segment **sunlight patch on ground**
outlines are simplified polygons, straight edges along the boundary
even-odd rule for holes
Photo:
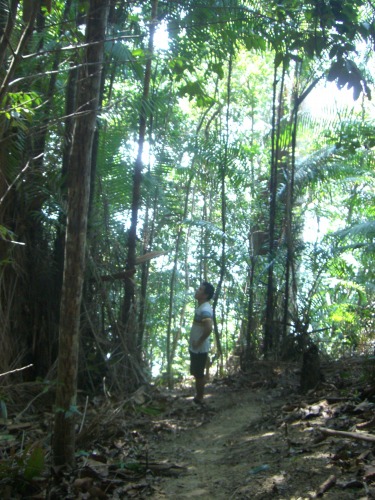
[[[198,455],[202,455],[206,453],[206,450],[204,449],[196,449],[195,451],[194,449],[194,454]]]
[[[249,443],[260,440],[258,439],[274,437],[277,434],[274,432],[265,432],[267,433],[259,434],[253,434],[246,436],[245,435],[241,441],[243,443]]]
[[[262,437],[270,437],[275,436],[275,432],[269,432],[265,433],[259,436]]]
[[[330,457],[330,453],[326,452],[315,452],[312,454],[303,456],[303,457],[300,458],[303,460],[308,460],[315,459],[313,460],[322,459],[327,459],[327,461]]]

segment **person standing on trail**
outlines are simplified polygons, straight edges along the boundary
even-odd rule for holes
[[[193,400],[197,404],[203,404],[204,390],[206,380],[204,374],[210,348],[210,335],[212,330],[213,320],[213,312],[211,304],[209,302],[214,294],[214,289],[213,285],[204,281],[196,291],[194,296],[198,303],[190,333],[189,349],[190,357],[190,374],[194,376],[195,380],[196,395]]]

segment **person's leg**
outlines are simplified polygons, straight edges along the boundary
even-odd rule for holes
[[[204,375],[203,377],[196,377],[196,381],[195,379],[196,385],[196,397],[195,399],[201,402],[202,400],[203,402],[204,395],[205,379]]]
[[[208,380],[209,382],[209,371],[211,364],[210,358],[211,357],[207,356],[207,360],[205,366],[205,382],[206,384]]]
[[[207,353],[196,353],[190,352],[191,362],[190,372],[195,377],[195,383],[196,395],[194,398],[194,403],[200,403],[203,401],[205,384],[206,383],[206,379],[204,374],[207,361]]]

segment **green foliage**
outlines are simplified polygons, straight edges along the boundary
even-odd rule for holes
[[[32,449],[32,450],[29,456],[25,462],[24,477],[26,481],[30,481],[36,477],[40,476],[44,468],[44,459],[45,457],[44,452],[41,447],[36,447]]]
[[[76,405],[71,405],[68,410],[63,409],[65,408],[56,407],[54,411],[57,413],[63,413],[65,418],[71,418],[81,414]]]
[[[14,233],[5,227],[0,225],[0,238],[4,240],[6,240],[10,242],[15,241],[15,237]]]
[[[360,42],[372,48],[374,37],[373,14],[362,0],[336,2],[287,0],[282,2],[192,1],[159,3],[159,18],[168,31],[169,46],[161,51],[156,45],[153,56],[150,96],[146,105],[148,121],[143,164],[137,255],[157,249],[166,254],[138,268],[136,310],[145,312],[145,328],[142,350],[146,364],[166,368],[166,327],[169,308],[172,316],[172,334],[175,347],[174,368],[186,373],[186,339],[193,313],[192,288],[204,276],[217,283],[223,259],[226,264],[222,295],[218,302],[219,332],[228,355],[243,332],[250,301],[250,274],[253,267],[253,343],[262,345],[267,278],[271,264],[275,266],[274,286],[277,321],[281,322],[286,271],[286,202],[293,174],[292,218],[295,300],[288,313],[296,330],[316,331],[325,329],[320,341],[358,338],[370,331],[373,323],[364,310],[373,303],[374,200],[373,151],[375,144],[373,117],[368,116],[366,98],[371,98],[371,64],[357,54]],[[71,132],[65,135],[74,110],[68,108],[67,77],[81,62],[87,2],[80,2],[67,12],[64,2],[56,2],[44,25],[35,29],[0,109],[0,148],[4,186],[13,186],[1,207],[0,238],[28,243],[24,253],[1,254],[1,269],[14,263],[14,276],[24,278],[19,308],[9,304],[13,325],[18,324],[18,310],[35,311],[35,316],[18,332],[53,332],[56,324],[49,301],[35,288],[35,276],[62,276],[55,259],[66,210],[66,165]],[[117,357],[105,357],[123,350],[120,328],[124,281],[102,282],[100,277],[126,268],[127,236],[132,207],[134,165],[137,148],[145,64],[150,54],[148,49],[149,5],[141,1],[113,5],[106,46],[105,74],[94,159],[88,256],[83,345],[87,372],[98,380],[103,370],[97,359],[115,372]],[[316,78],[326,78],[342,89],[351,88],[361,113],[332,109],[321,117],[299,106],[296,150],[292,150],[295,105]],[[260,255],[251,255],[251,233],[268,232],[271,221],[276,226],[274,260],[269,262],[267,241]],[[303,244],[303,220],[322,222],[331,238]],[[270,221],[270,162],[275,153],[278,160],[276,220]],[[9,46],[16,48],[23,24],[18,16]],[[51,295],[58,299],[59,281],[51,279]],[[2,78],[13,57],[7,52]],[[51,353],[55,351],[56,340],[47,336]],[[147,289],[144,298],[139,295],[144,282]],[[25,345],[34,345],[34,338],[28,337]],[[278,132],[275,145],[272,132]],[[170,287],[174,294],[170,305]]]
[[[375,382],[375,357],[373,356],[368,356],[364,363],[363,364],[363,379],[367,384],[371,384],[371,387]]]
[[[0,461],[0,482],[4,484],[11,481],[13,489],[16,489],[19,494],[24,494],[29,491],[32,481],[38,477],[40,477],[44,470],[45,466],[45,452],[41,447],[36,445],[37,446],[31,446],[18,454],[14,454],[8,458],[2,458]]]
[[[150,416],[158,416],[162,414],[165,410],[166,409],[161,407],[145,406],[137,406],[136,409],[137,412],[141,414],[144,414]]]
[[[328,81],[336,81],[339,89],[347,86],[348,89],[353,89],[353,99],[357,100],[360,96],[363,91],[370,100],[371,98],[371,91],[362,73],[353,60],[347,59],[343,59],[340,57],[332,64],[327,76]],[[346,48],[353,52],[356,48],[352,45],[351,45]]]
[[[1,419],[6,423],[8,416],[7,407],[6,402],[2,399],[0,399],[0,409]]]

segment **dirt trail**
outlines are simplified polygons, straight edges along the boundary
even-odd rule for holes
[[[355,429],[356,425],[373,421],[375,404],[365,399],[362,403],[353,395],[352,382],[358,380],[358,371],[354,362],[352,368],[346,364],[325,367],[325,374],[337,383],[339,374],[343,373],[342,391],[327,381],[310,394],[301,394],[298,390],[299,379],[293,366],[271,368],[265,364],[258,364],[251,375],[231,377],[213,382],[207,389],[207,409],[203,410],[192,403],[192,389],[178,390],[169,400],[167,410],[155,424],[153,438],[149,443],[149,460],[173,467],[166,470],[170,475],[154,477],[152,494],[147,496],[158,500],[181,500],[191,498],[207,500],[303,500],[323,497],[327,500],[375,499],[375,447],[362,439],[326,438],[319,429],[326,427],[345,431]],[[349,379],[350,368],[353,373]]]
[[[215,390],[209,386],[207,393],[207,408],[203,410],[192,402],[191,398],[187,398],[179,403],[189,407],[189,411],[195,412],[198,423],[195,427],[174,432],[172,436],[163,439],[159,449],[154,450],[157,460],[163,460],[176,463],[185,467],[183,471],[175,477],[166,477],[161,480],[159,493],[154,498],[182,499],[191,498],[228,500],[234,495],[236,488],[244,484],[249,476],[254,465],[258,465],[258,458],[254,456],[254,462],[250,463],[239,456],[238,450],[245,445],[248,453],[252,437],[245,432],[250,423],[261,417],[264,400],[264,395],[250,391],[242,392],[232,391],[226,387]],[[231,453],[232,449],[236,450],[235,456]]]

